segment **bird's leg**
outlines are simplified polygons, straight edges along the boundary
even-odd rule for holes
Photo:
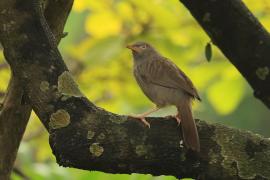
[[[160,108],[159,107],[155,107],[155,108],[149,110],[143,113],[138,115],[138,116],[143,117],[145,117],[154,112],[158,111]]]
[[[155,108],[145,112],[141,114],[135,115],[128,115],[131,117],[138,119],[148,127],[150,128],[150,124],[145,120],[145,117],[154,112],[158,111],[160,108],[156,107]]]

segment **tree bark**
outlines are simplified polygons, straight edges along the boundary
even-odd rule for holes
[[[22,87],[25,91],[32,107],[50,134],[50,144],[58,163],[63,166],[114,173],[148,173],[154,175],[172,175],[179,178],[188,177],[199,179],[270,179],[270,140],[248,132],[229,128],[218,124],[213,125],[197,120],[197,124],[201,143],[201,152],[197,154],[187,150],[182,145],[181,130],[174,121],[163,118],[146,118],[151,124],[151,129],[146,128],[140,123],[134,119],[111,113],[97,107],[82,94],[66,67],[56,46],[57,43],[43,15],[39,4],[34,0],[21,1],[17,0],[6,0],[4,4],[0,6],[0,13],[5,9],[9,9],[9,13],[4,13],[4,16],[0,16],[0,30],[0,39],[5,50],[5,56],[14,58],[7,58],[12,69],[17,76],[21,77]]]
[[[270,35],[253,14],[248,9],[241,0],[180,0],[186,7],[202,27],[209,36],[214,44],[218,46],[223,53],[228,59],[239,71],[243,75],[254,90],[254,95],[264,103],[270,109],[270,59],[269,61],[270,53]]]
[[[11,173],[18,149],[20,143],[30,116],[32,108],[26,98],[27,96],[23,89],[23,80],[17,76],[13,74],[9,83],[5,99],[0,110],[0,155],[0,179],[3,180],[9,179]],[[56,38],[58,44],[62,38],[62,34],[66,20],[71,9],[73,1],[67,1],[59,0],[61,1],[48,0],[46,4],[50,5],[45,8],[45,15],[49,25]],[[1,19],[7,18],[6,14],[12,13],[12,9],[2,9],[0,16]],[[2,24],[4,29],[11,28],[11,24],[16,22],[11,20],[9,23]],[[0,69],[7,67],[7,64],[0,65]],[[3,0],[0,4],[1,7],[4,7],[5,3]],[[6,58],[18,58],[13,56],[6,56]],[[50,13],[55,10],[58,13]]]

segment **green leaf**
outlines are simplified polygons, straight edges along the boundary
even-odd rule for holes
[[[205,47],[205,56],[208,62],[210,62],[212,57],[212,47],[210,42],[208,42]]]

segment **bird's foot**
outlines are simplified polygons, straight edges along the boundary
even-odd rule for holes
[[[128,116],[139,120],[143,123],[143,124],[149,128],[150,128],[150,123],[146,121],[144,116],[136,115],[130,115]]]
[[[178,125],[180,125],[181,121],[181,117],[180,119],[179,115],[171,115],[164,117],[169,119],[172,118],[174,118],[176,120]]]
[[[178,124],[179,126],[181,122],[181,118],[177,115],[174,116],[174,117],[176,120]]]

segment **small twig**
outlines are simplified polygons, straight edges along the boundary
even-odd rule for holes
[[[44,131],[45,133],[44,128],[45,127],[41,126],[36,130],[37,131],[31,132],[32,133],[28,135],[23,137],[23,141],[26,142],[39,137],[43,134]]]
[[[5,62],[1,64],[0,65],[0,70],[5,69],[9,67],[7,63]]]
[[[30,180],[30,179],[22,170],[15,166],[13,169],[13,172],[22,178],[22,180]]]
[[[0,92],[0,98],[4,97],[5,95],[5,93],[1,91]]]

